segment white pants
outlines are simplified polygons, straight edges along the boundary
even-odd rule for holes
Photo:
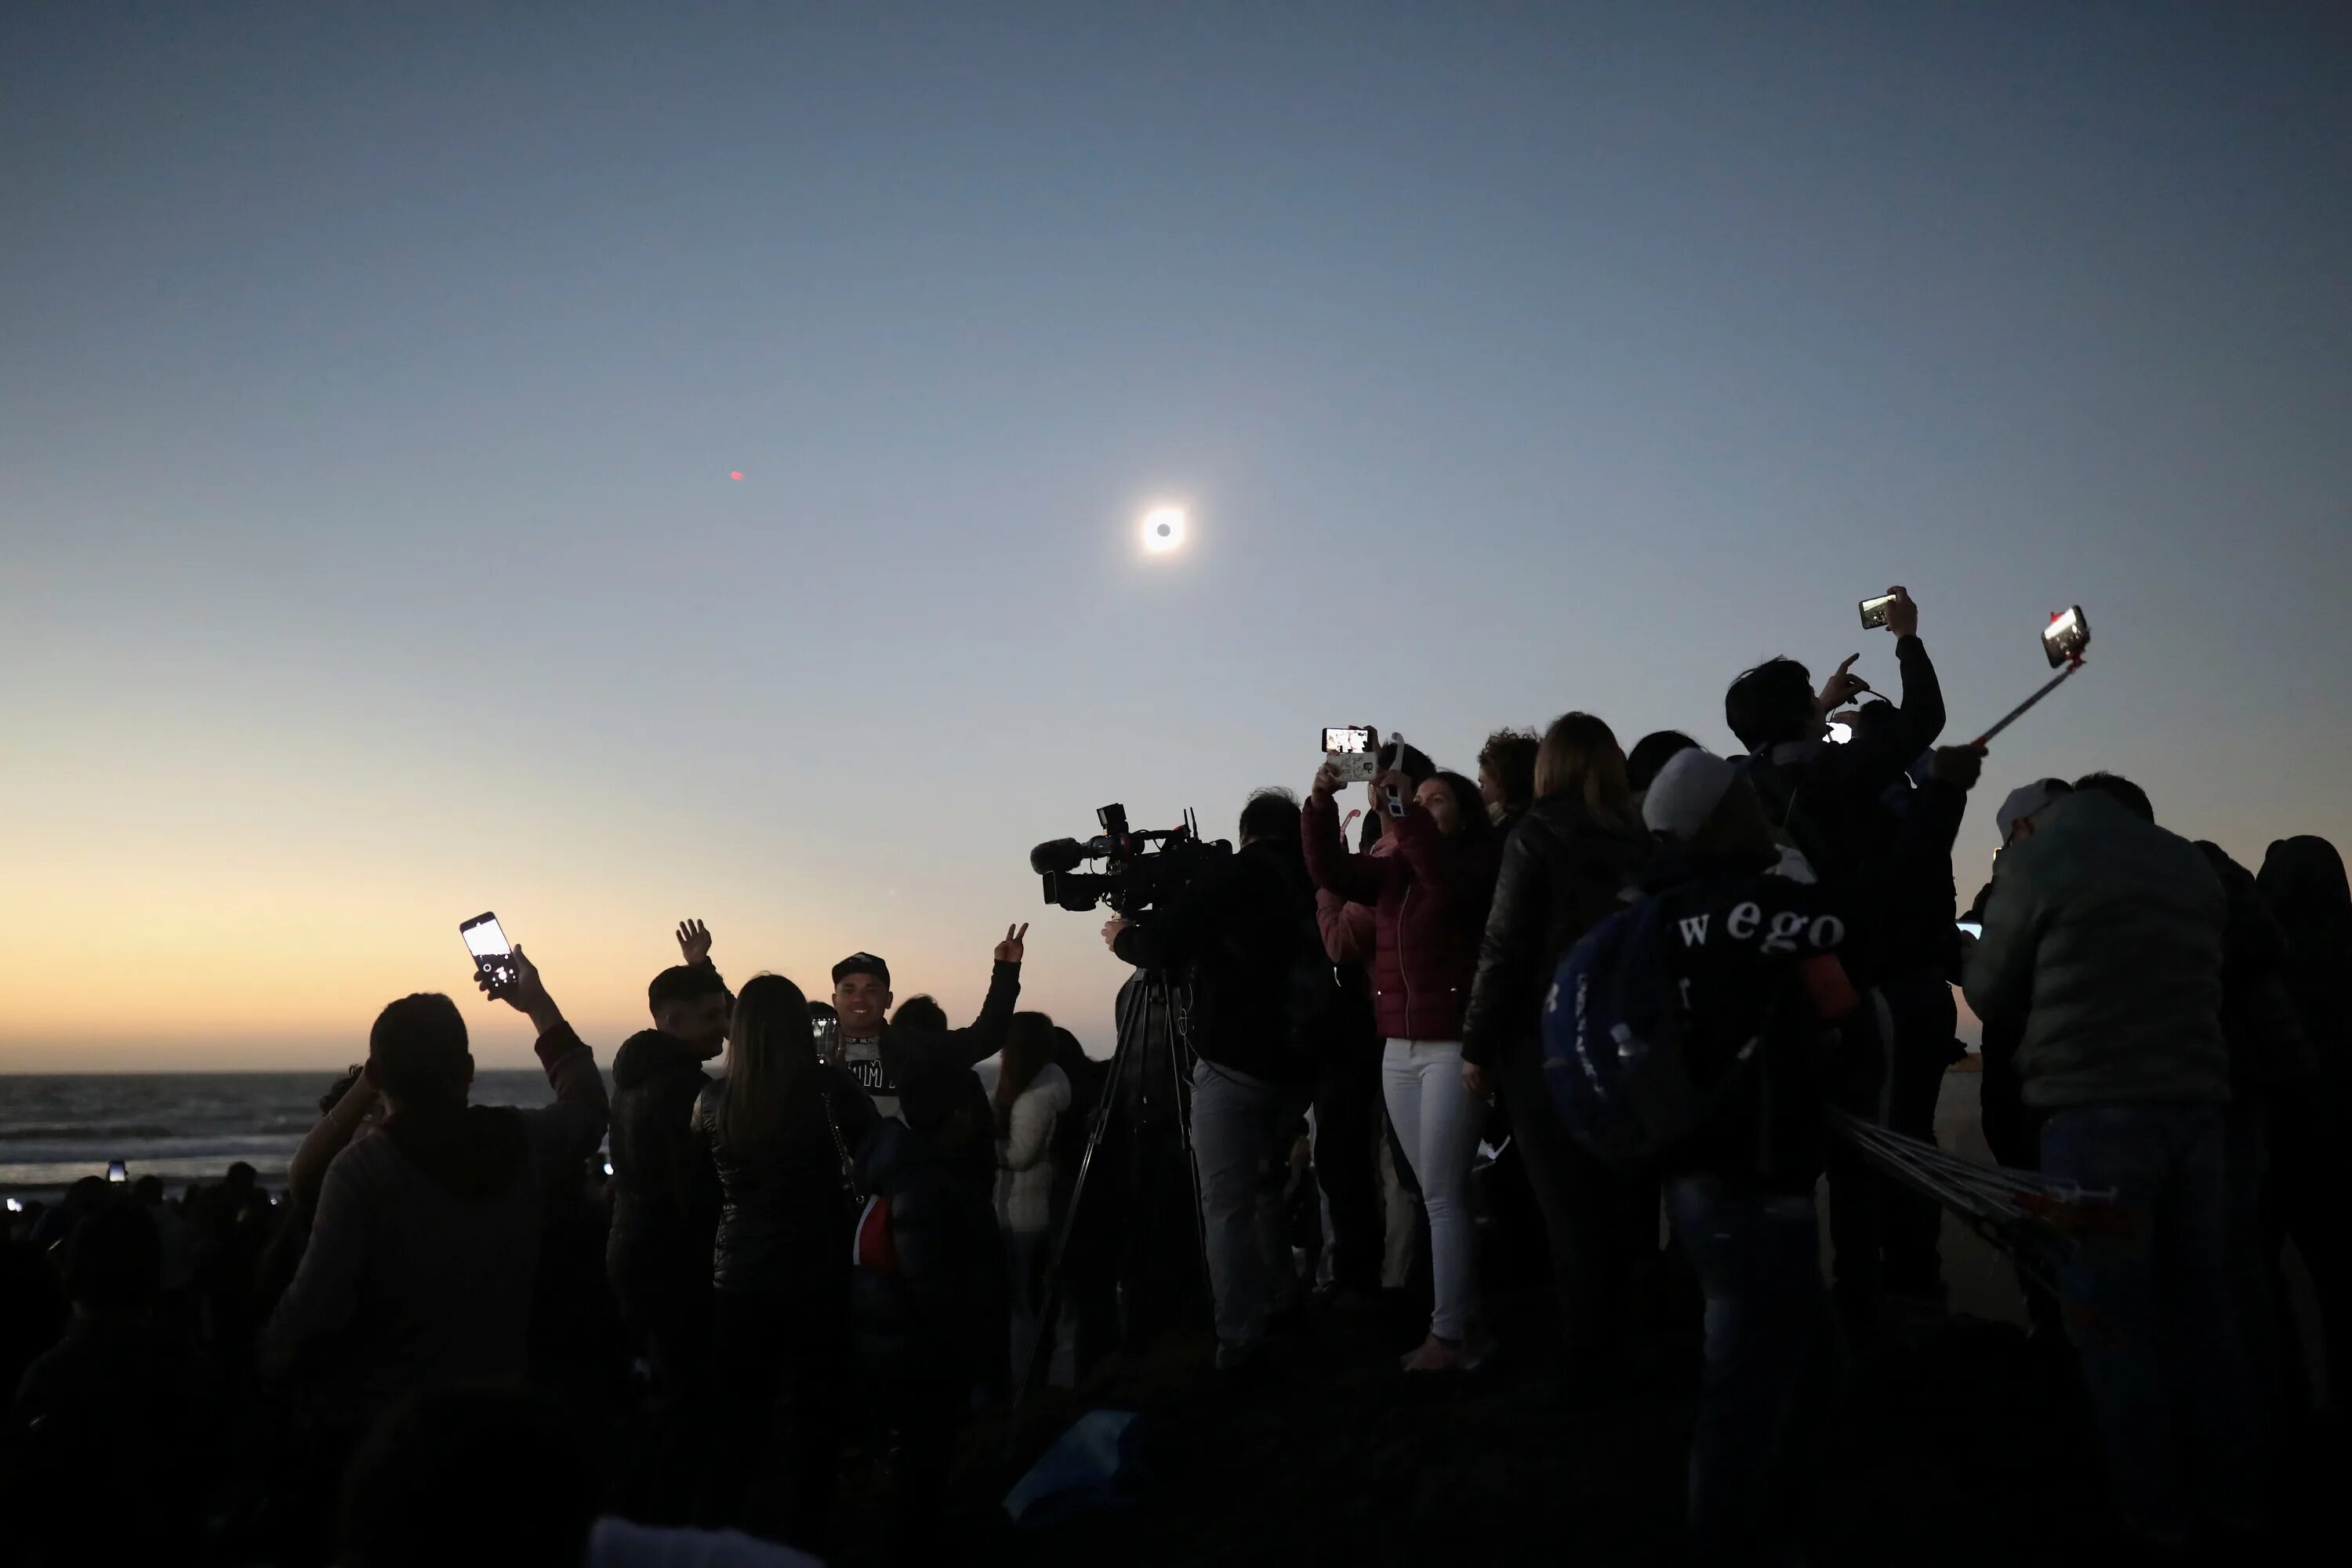
[[[1487,1108],[1469,1094],[1462,1083],[1463,1049],[1459,1041],[1412,1041],[1392,1038],[1386,1041],[1383,1057],[1383,1095],[1389,1116],[1418,1180],[1428,1221],[1434,1305],[1430,1332],[1443,1339],[1461,1341],[1476,1313],[1478,1291],[1476,1234],[1470,1192],[1471,1173]]]

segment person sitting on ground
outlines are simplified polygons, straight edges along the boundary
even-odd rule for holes
[[[1536,779],[1539,737],[1530,730],[1505,728],[1489,734],[1478,755],[1478,791],[1498,832],[1507,835],[1520,816],[1527,811],[1537,796]]]
[[[869,952],[856,953],[833,966],[834,1005],[840,1024],[835,1063],[848,1071],[884,1117],[897,1116],[900,1070],[918,1057],[950,1060],[968,1068],[1001,1052],[1017,999],[1026,924],[1021,925],[998,944],[989,990],[975,1023],[961,1030],[946,1029],[944,1013],[884,1023],[891,1009],[890,973],[887,962]]]
[[[710,1080],[702,1068],[722,1051],[734,999],[710,960],[711,936],[704,922],[688,920],[677,931],[683,963],[660,971],[648,986],[647,999],[655,1027],[631,1036],[614,1056],[610,1141],[612,1216],[605,1248],[606,1274],[624,1324],[650,1361],[658,1394],[671,1404],[694,1400],[701,1387],[709,1331],[711,1249],[718,1219],[716,1207],[702,1202],[690,1130],[694,1104]]]
[[[700,1091],[690,1120],[699,1176],[720,1205],[713,1257],[718,1417],[698,1523],[740,1525],[812,1551],[822,1550],[837,1486],[840,1447],[849,1415],[849,1291],[856,1190],[850,1169],[854,1152],[880,1119],[854,1078],[814,1056],[805,994],[781,975],[761,974],[746,983],[729,1025],[725,1076]],[[762,1468],[778,1395],[788,1394],[791,1413],[778,1497],[751,1485]]]
[[[1762,806],[1733,763],[1695,747],[1674,755],[1656,774],[1643,804],[1643,821],[1664,842],[1642,885],[1664,904],[1666,962],[1692,1091],[1704,1107],[1691,1133],[1660,1159],[1675,1239],[1695,1268],[1706,1299],[1705,1367],[1689,1469],[1689,1523],[1696,1560],[1726,1563],[1776,1561],[1772,1514],[1776,1473],[1808,1474],[1813,1415],[1838,1361],[1837,1328],[1820,1279],[1813,1192],[1824,1163],[1832,1030],[1860,1005],[1837,956],[1847,930],[1816,888],[1776,873],[1777,849]]]
[[[155,1321],[163,1260],[154,1204],[112,1200],[100,1205],[75,1229],[64,1274],[74,1315],[61,1342],[31,1363],[16,1388],[11,1428],[21,1436],[23,1470],[10,1478],[42,1506],[12,1510],[8,1527],[30,1563],[181,1562],[198,1554],[205,1502],[194,1472],[172,1463],[142,1466],[135,1506],[122,1507],[116,1492],[126,1442],[154,1455],[183,1456],[221,1444],[226,1389],[181,1330]]]
[[[2042,1114],[2042,1171],[2088,1194],[2114,1193],[2114,1210],[2055,1258],[2058,1287],[2103,1438],[2118,1510],[2127,1535],[2159,1551],[2185,1546],[2192,1528],[2251,1533],[2261,1519],[2254,1394],[2234,1311],[2228,1262],[2226,1111],[2231,1062],[2221,1023],[2227,895],[2195,847],[2159,827],[2110,780],[2090,779],[2015,822],[1983,910],[1983,932],[1966,962],[1966,998],[1988,1027],[2023,1018],[2017,1064],[2024,1103]]]
[[[1574,711],[1555,720],[1539,747],[1537,800],[1507,843],[1463,1027],[1463,1076],[1469,1093],[1479,1100],[1499,1092],[1544,1222],[1572,1356],[1582,1373],[1605,1374],[1622,1365],[1624,1317],[1632,1268],[1642,1251],[1656,1249],[1656,1183],[1604,1167],[1574,1142],[1552,1109],[1543,1065],[1538,1017],[1559,962],[1590,928],[1614,911],[1653,847],[1631,801],[1622,753],[1605,721]]]
[[[532,1111],[467,1104],[474,1071],[464,1019],[446,994],[417,994],[387,1005],[372,1028],[366,1079],[389,1107],[381,1134],[349,1145],[328,1168],[310,1242],[296,1275],[262,1336],[264,1369],[282,1376],[331,1337],[341,1346],[331,1394],[351,1418],[364,1419],[403,1392],[468,1382],[514,1382],[524,1374],[531,1300],[548,1195],[572,1184],[605,1131],[608,1098],[593,1056],[547,993],[536,966],[517,948],[512,983],[502,997],[534,1024],[537,1053],[555,1093],[555,1103]],[[357,1324],[367,1331],[354,1338],[341,1331]]]
[[[890,1436],[888,1560],[909,1564],[936,1561],[938,1524],[956,1430],[1003,1351],[1004,1254],[992,1208],[962,1175],[971,1145],[991,1143],[989,1123],[976,1119],[961,1080],[964,1068],[928,1061],[911,1068],[902,1083],[902,1118],[878,1121],[857,1152],[858,1188],[868,1196],[858,1236],[853,1303],[857,1357],[871,1402],[866,1414]]]
[[[1072,1085],[1055,1059],[1056,1032],[1049,1016],[1032,1012],[1014,1015],[992,1097],[998,1174],[994,1205],[1003,1241],[1007,1273],[1011,1341],[1009,1363],[1014,1386],[1020,1387],[1039,1326],[1052,1235],[1053,1196],[1056,1184],[1056,1133],[1072,1109]]]
[[[1440,772],[1406,795],[1411,781],[1394,769],[1376,780],[1398,848],[1387,858],[1345,853],[1333,799],[1341,781],[1328,763],[1318,773],[1300,822],[1305,860],[1318,888],[1375,908],[1375,1010],[1384,1039],[1382,1100],[1422,1190],[1429,1222],[1434,1305],[1428,1338],[1402,1364],[1413,1373],[1475,1369],[1492,1348],[1478,1312],[1477,1234],[1468,1185],[1487,1107],[1468,1091],[1463,1079],[1463,1022],[1502,847],[1472,783],[1459,774]]]

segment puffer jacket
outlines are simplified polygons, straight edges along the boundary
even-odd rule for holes
[[[788,1294],[813,1300],[846,1291],[853,1219],[834,1131],[827,1124],[827,1100],[843,1143],[854,1152],[881,1118],[854,1079],[835,1067],[822,1065],[788,1100],[779,1124],[755,1151],[736,1151],[721,1145],[718,1119],[728,1088],[723,1079],[709,1084],[697,1099],[690,1125],[703,1171],[715,1179],[720,1198],[712,1263],[714,1286],[721,1292]]]
[[[1455,1040],[1461,1036],[1501,854],[1489,825],[1482,823],[1449,838],[1417,803],[1388,823],[1397,848],[1389,856],[1348,855],[1339,832],[1338,810],[1332,799],[1310,797],[1302,812],[1302,843],[1309,873],[1318,889],[1374,909],[1376,936],[1372,964],[1375,1014],[1381,1032],[1390,1039]]]
[[[1635,825],[1605,823],[1571,796],[1546,796],[1519,816],[1503,849],[1500,869],[1485,930],[1462,1038],[1465,1061],[1483,1067],[1498,1060],[1513,1043],[1533,1032],[1559,961],[1586,931],[1621,906],[1621,892],[1633,882],[1651,853],[1650,840]]]
[[[2221,1103],[2229,1100],[2230,1059],[2221,1024],[2227,900],[2222,887],[2194,845],[2137,817],[2110,795],[2085,789],[2063,796],[2034,816],[2032,832],[2002,851],[1983,913],[1984,931],[1965,965],[1966,997],[1989,1030],[2024,1019],[2016,1062],[2025,1104],[2042,1110],[2101,1103]]]
[[[716,1208],[698,1199],[692,1121],[698,1098],[709,1084],[701,1052],[684,1041],[650,1028],[630,1037],[614,1056],[609,1146],[612,1174],[612,1214],[606,1248],[607,1276],[625,1317],[636,1323],[673,1301],[709,1289]]]
[[[996,1215],[1003,1230],[1024,1234],[1049,1229],[1056,1180],[1055,1131],[1071,1109],[1074,1091],[1061,1067],[1047,1062],[1015,1099],[1009,1114],[1009,1135],[997,1141]]]

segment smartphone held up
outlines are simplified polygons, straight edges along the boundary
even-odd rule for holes
[[[1865,629],[1885,628],[1888,624],[1888,611],[1898,596],[1894,593],[1861,600],[1858,605],[1861,625]]]
[[[1325,727],[1321,732],[1321,748],[1327,762],[1342,783],[1366,783],[1375,776],[1377,731],[1367,726]]]
[[[476,965],[477,974],[489,981],[489,995],[502,999],[511,989],[517,977],[512,948],[494,913],[487,912],[460,923],[460,933]]]
[[[2074,605],[2053,615],[2042,635],[2045,655],[2052,668],[2080,663],[2090,640],[2090,629],[2081,605]]]

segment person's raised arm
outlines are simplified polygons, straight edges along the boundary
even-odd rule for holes
[[[1372,857],[1349,855],[1340,833],[1335,795],[1339,784],[1336,770],[1327,763],[1318,773],[1301,814],[1301,846],[1309,877],[1319,889],[1353,901],[1369,904],[1377,901],[1387,868]]]
[[[288,1176],[289,1204],[297,1215],[306,1222],[314,1215],[329,1165],[350,1142],[378,1100],[377,1090],[363,1065],[355,1065],[348,1071],[349,1086],[308,1133],[289,1163]]]
[[[610,1111],[607,1092],[592,1051],[577,1036],[546,990],[539,972],[519,945],[512,952],[515,978],[502,999],[530,1019],[538,1035],[534,1048],[557,1098],[553,1105],[524,1113],[544,1182],[570,1181],[604,1137]],[[488,994],[492,988],[488,976],[478,975],[477,981]]]
[[[1447,837],[1426,809],[1415,802],[1408,802],[1403,815],[1389,821],[1396,838],[1396,855],[1410,868],[1416,886],[1442,905],[1462,910],[1476,910],[1491,900],[1496,858],[1481,845]],[[1396,774],[1393,780],[1401,790],[1408,785],[1403,774]]]
[[[950,1043],[946,1054],[959,1065],[971,1067],[1002,1051],[1020,992],[1021,968],[1025,956],[1025,934],[1028,928],[1026,922],[1008,926],[1005,937],[994,949],[991,983],[979,1016],[970,1026],[950,1032],[945,1037]]]
[[[1326,954],[1335,963],[1367,963],[1372,960],[1376,929],[1374,913],[1370,906],[1354,902],[1320,888],[1317,891],[1317,919]]]

